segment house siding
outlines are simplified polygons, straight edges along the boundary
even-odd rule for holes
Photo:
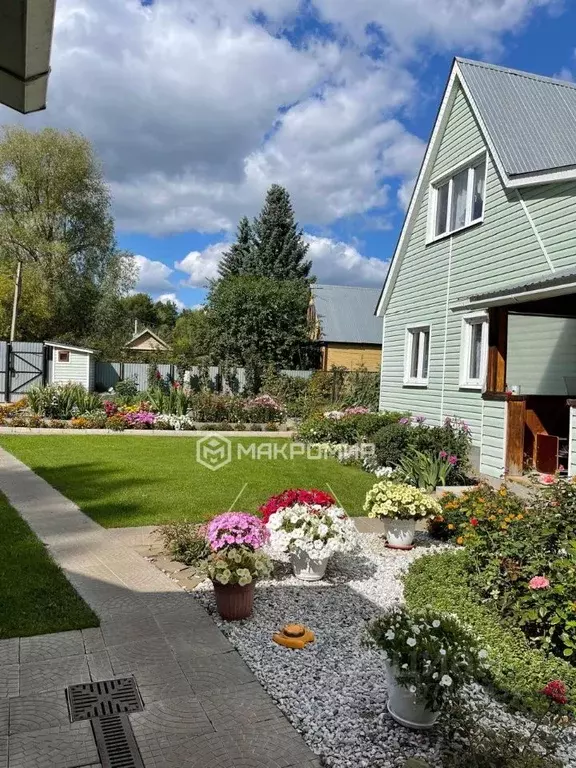
[[[505,471],[506,420],[507,401],[482,401],[481,408],[481,435],[480,468],[481,473],[494,477],[501,477]]]
[[[483,136],[463,92],[458,85],[444,135],[428,178],[424,180],[422,200],[415,212],[415,221],[386,311],[381,381],[381,409],[405,410],[425,415],[431,424],[438,424],[447,416],[457,415],[470,423],[474,443],[479,444],[481,439],[483,404],[480,391],[461,389],[460,384],[460,355],[462,319],[468,313],[451,309],[463,298],[528,278],[551,275],[549,262],[527,217],[518,194],[503,187],[494,162],[488,153],[484,218],[483,222],[430,244],[426,243],[429,196],[428,181],[443,175],[485,147]],[[573,263],[576,244],[576,184],[566,183],[521,190],[521,194],[553,264],[559,269]],[[424,388],[403,387],[404,355],[406,326],[430,324],[431,338],[428,387]],[[503,415],[504,410],[495,406],[488,409],[488,422],[497,414]],[[496,439],[496,434],[487,434],[490,440]],[[494,457],[499,469],[502,462]]]
[[[58,362],[58,348],[54,348],[53,354],[52,371],[52,381],[55,383],[79,383],[88,388],[89,384],[88,360],[90,356],[86,353],[82,353],[64,349],[61,351],[69,351],[69,363]]]

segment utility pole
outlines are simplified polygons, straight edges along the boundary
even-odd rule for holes
[[[17,263],[17,267],[14,292],[10,337],[10,343],[15,342],[18,305],[20,297],[21,287],[22,265],[22,261],[19,259]]]

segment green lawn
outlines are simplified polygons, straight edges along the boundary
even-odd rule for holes
[[[350,515],[361,515],[365,494],[375,481],[373,476],[356,468],[342,465],[334,459],[311,460],[302,455],[292,459],[237,457],[228,465],[216,471],[205,468],[196,462],[197,438],[84,435],[49,436],[1,436],[0,444],[76,503],[90,516],[105,527],[118,527],[156,524],[176,520],[202,521],[220,512],[232,509],[253,512],[271,495],[295,487],[323,489],[333,493]],[[233,455],[237,456],[238,445],[273,443],[289,448],[291,441],[280,438],[232,438]]]
[[[8,503],[4,496],[0,495],[0,638],[35,635],[96,626],[100,623],[95,615],[77,594],[59,568],[49,556],[44,546],[36,537],[21,517]]]

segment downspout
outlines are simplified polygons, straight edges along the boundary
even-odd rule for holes
[[[445,313],[444,338],[442,372],[441,394],[440,409],[440,424],[443,424],[444,414],[444,396],[446,373],[447,345],[448,331],[449,304],[450,300],[451,276],[453,238],[451,235],[449,239],[448,264],[448,268],[446,292]]]

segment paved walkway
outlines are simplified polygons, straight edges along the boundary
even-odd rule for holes
[[[144,711],[129,717],[146,768],[318,768],[320,764],[207,614],[189,594],[123,543],[122,538],[96,524],[72,503],[8,453],[0,450],[0,488],[51,552],[81,596],[101,617],[101,628],[0,641],[0,768],[98,768],[102,766],[89,722],[70,724],[64,690],[72,684],[134,674],[145,705]]]

